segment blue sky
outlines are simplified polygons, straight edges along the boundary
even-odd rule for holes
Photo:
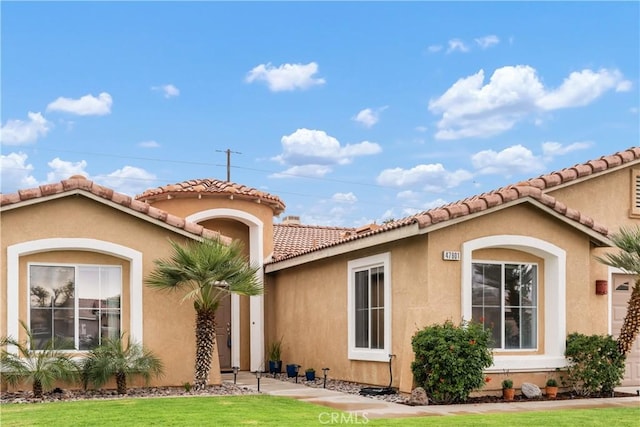
[[[639,145],[640,8],[638,2],[471,2],[235,2],[44,2],[1,2],[1,187],[4,194],[79,174],[133,196],[149,188],[196,178],[226,179],[226,150],[231,149],[231,180],[280,196],[288,207],[284,215],[299,215],[304,224],[357,226],[407,215]]]

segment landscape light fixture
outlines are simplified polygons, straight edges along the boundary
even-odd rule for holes
[[[256,370],[255,375],[256,375],[257,383],[257,391],[260,392],[260,380],[262,375],[262,371],[260,370]]]
[[[234,379],[234,385],[236,384],[238,371],[239,371],[239,367],[235,366],[232,367],[232,368]]]
[[[327,367],[323,368],[322,369],[324,375],[323,388],[325,388],[326,389],[327,373],[330,369]]]
[[[298,383],[298,378],[299,370],[301,366],[296,364],[294,367],[295,377],[295,382]]]

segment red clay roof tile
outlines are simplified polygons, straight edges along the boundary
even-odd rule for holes
[[[218,197],[221,195],[232,195],[243,199],[252,200],[266,204],[272,208],[274,215],[278,215],[284,211],[285,205],[283,201],[278,197],[244,185],[213,179],[194,179],[155,188],[147,190],[141,194],[136,196],[136,199],[147,202],[151,202],[173,196],[189,196]]]
[[[16,193],[0,194],[0,205],[4,208],[20,204],[27,201],[78,190],[85,191],[100,198],[123,206],[134,211],[142,213],[150,217],[161,221],[173,228],[183,230],[190,234],[213,239],[218,238],[229,244],[231,239],[215,231],[205,229],[199,225],[187,222],[183,218],[173,215],[123,194],[116,192],[109,188],[96,184],[82,176],[75,176],[57,183],[47,184],[34,188],[20,190]]]

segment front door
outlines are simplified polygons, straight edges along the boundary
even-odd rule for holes
[[[231,348],[232,344],[231,337],[231,295],[229,294],[222,300],[218,309],[216,312],[216,342],[218,351],[220,367],[221,371],[231,371],[232,366],[231,359]]]
[[[615,339],[618,337],[627,311],[627,305],[631,295],[631,292],[635,282],[635,276],[626,274],[614,274],[612,280],[612,333]],[[640,337],[636,337],[631,351],[627,356],[626,360],[625,375],[621,384],[623,386],[640,386]]]

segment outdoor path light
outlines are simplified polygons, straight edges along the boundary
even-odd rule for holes
[[[236,384],[237,376],[239,369],[239,367],[235,366],[232,367],[234,379],[234,385]]]
[[[323,388],[325,388],[326,389],[327,373],[330,369],[327,367],[323,368],[322,369],[324,376]]]
[[[257,391],[260,392],[260,381],[262,373],[262,371],[261,370],[257,370],[255,373],[257,380]]]

